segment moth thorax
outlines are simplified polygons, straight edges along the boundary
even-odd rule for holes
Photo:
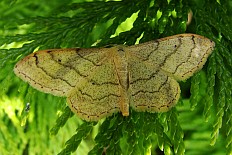
[[[123,89],[127,90],[128,88],[128,63],[126,55],[126,52],[122,49],[124,48],[118,48],[117,56],[115,60],[115,63],[118,76],[119,80],[120,83]]]

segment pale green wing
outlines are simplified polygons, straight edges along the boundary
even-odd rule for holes
[[[101,65],[102,62],[105,56],[108,51],[96,48],[88,49],[84,49],[74,48],[72,49],[60,49],[46,50],[33,53],[23,59],[17,63],[14,69],[15,74],[22,79],[27,82],[33,87],[43,92],[52,94],[58,96],[67,96],[68,92],[72,89],[74,89],[79,78],[83,77],[87,77],[90,72],[95,69],[97,65]]]
[[[117,73],[114,62],[114,57],[111,53],[115,52],[111,49],[109,54],[103,63],[95,68],[88,77],[83,77],[76,83],[76,87],[68,94],[67,100],[69,105],[73,112],[74,112],[81,118],[88,121],[96,121],[107,116],[109,116],[116,112],[118,112],[121,110],[121,106],[124,106],[125,102],[125,96],[123,96],[122,88],[119,83],[119,79]],[[127,104],[129,108],[129,103],[127,103]]]
[[[130,106],[134,108],[137,111],[145,111],[154,112],[167,111],[176,104],[179,98],[180,94],[180,90],[179,85],[176,80],[184,80],[190,77],[197,71],[202,68],[213,49],[215,43],[208,39],[198,35],[190,34],[181,34],[183,35],[178,35],[160,39],[153,41],[124,48],[128,54],[130,77],[129,84],[130,82],[129,92],[131,95],[130,102]]]
[[[130,95],[130,105],[134,110],[139,111],[158,112],[162,112],[167,111],[176,104],[179,98],[180,94],[180,90],[178,82],[164,73],[159,69],[151,64],[140,60],[133,57],[131,57],[129,63],[130,70],[129,87],[128,91]]]
[[[182,34],[168,37],[132,46],[127,49],[130,50],[130,54],[136,56],[140,60],[144,62],[148,62],[160,69],[168,75],[173,77],[177,80],[185,80],[191,76],[197,71],[201,69],[205,63],[208,57],[211,53],[214,47],[214,42],[202,36],[194,34]]]

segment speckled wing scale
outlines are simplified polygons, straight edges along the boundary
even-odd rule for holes
[[[131,107],[136,111],[161,112],[167,111],[177,103],[180,95],[180,89],[177,81],[185,80],[202,68],[213,49],[215,43],[204,37],[193,34],[181,34],[131,46],[116,46],[108,48],[94,48],[84,49],[80,48],[66,49],[57,49],[40,51],[29,55],[17,63],[14,70],[15,74],[35,88],[43,92],[52,94],[58,96],[65,96],[69,105],[73,112],[83,119],[89,121],[96,121],[117,112],[121,112],[123,116],[129,116],[129,107]]]

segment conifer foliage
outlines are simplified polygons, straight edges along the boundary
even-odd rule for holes
[[[57,154],[64,155],[73,153],[92,154],[162,154],[209,154],[213,152],[219,154],[232,154],[232,50],[232,21],[230,16],[232,12],[232,3],[228,0],[191,0],[185,1],[179,0],[139,0],[103,1],[95,0],[86,2],[82,0],[59,0],[55,1],[39,0],[28,1],[24,0],[1,0],[0,5],[0,123],[0,154]],[[90,47],[94,45],[99,47],[111,44],[121,44],[132,45],[180,33],[193,33],[202,35],[214,41],[216,45],[215,49],[202,70],[185,82],[181,82],[182,97],[177,106],[165,113],[140,113],[130,110],[130,117],[124,117],[119,113],[98,122],[86,122],[75,116],[66,105],[65,99],[42,93],[32,88],[14,75],[13,70],[15,63],[25,56],[35,51],[43,49],[81,47]],[[188,17],[192,12],[192,18]],[[188,94],[189,87],[191,96]],[[187,24],[189,18],[191,22]]]

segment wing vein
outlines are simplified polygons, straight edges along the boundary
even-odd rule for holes
[[[188,56],[187,61],[184,61],[182,62],[178,65],[177,66],[175,70],[172,74],[175,74],[179,67],[183,64],[187,62],[189,62],[189,59],[190,61],[192,51],[196,48],[196,43],[194,39],[195,36],[193,35],[191,39],[193,42],[194,46],[195,47],[191,48],[191,51]]]
[[[35,57],[36,61],[36,66],[42,70],[45,74],[53,79],[58,79],[63,81],[69,85],[71,87],[75,87],[75,85],[73,85],[66,80],[62,78],[58,77],[60,78],[54,76],[50,74],[42,67],[38,66],[39,62],[39,59],[37,55],[36,56],[36,52],[35,55],[32,57]]]
[[[152,93],[159,92],[162,87],[167,83],[168,79],[168,77],[166,77],[166,80],[162,83],[158,89],[159,90],[151,91],[140,90],[133,94],[131,95],[134,96],[135,96],[140,93]]]
[[[111,94],[113,93],[97,98],[93,98],[93,96],[84,92],[81,91],[83,90],[78,89],[78,91],[82,94],[80,95],[86,96],[90,98],[95,101],[95,100],[99,100],[99,101],[111,96],[118,97],[122,97],[120,96],[115,94]]]

